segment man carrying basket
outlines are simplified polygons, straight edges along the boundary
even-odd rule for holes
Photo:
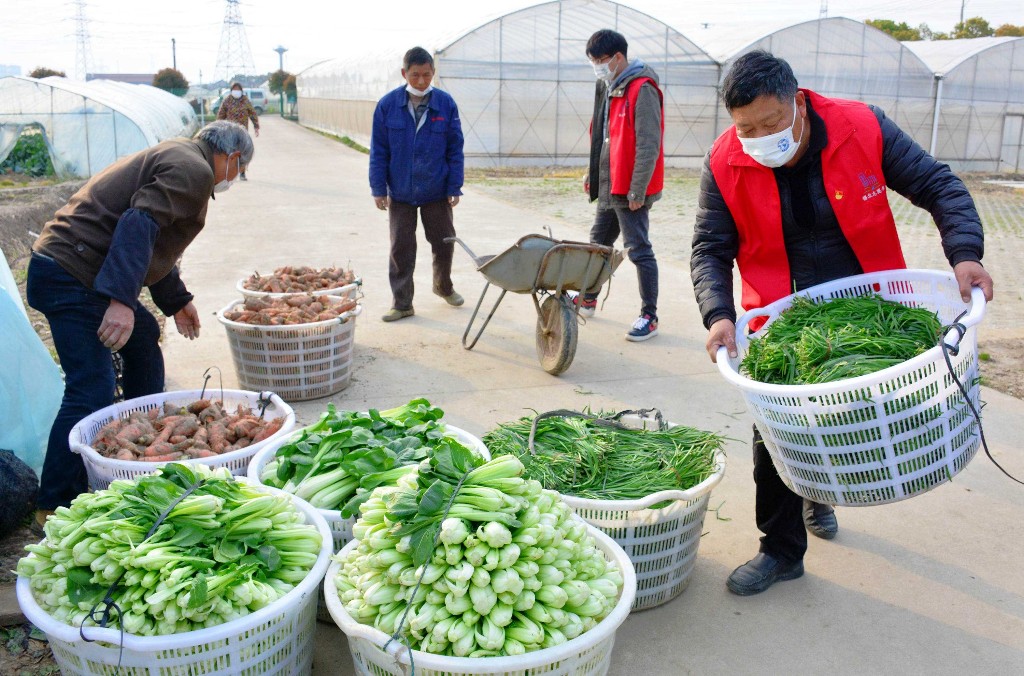
[[[944,164],[931,157],[878,108],[858,102],[824,97],[808,89],[799,89],[789,63],[766,52],[756,50],[738,58],[723,81],[721,95],[734,124],[717,139],[704,161],[691,259],[691,277],[705,327],[709,330],[706,348],[713,362],[720,346],[736,357],[732,264],[736,260],[743,283],[741,305],[748,310],[761,307],[801,289],[859,274],[906,267],[885,188],[894,190],[932,214],[965,303],[974,285],[982,288],[988,301],[993,297],[993,280],[980,263],[983,253],[983,231],[974,203],[963,182]],[[803,500],[780,479],[756,428],[753,443],[757,526],[763,533],[759,555],[731,573],[726,586],[736,595],[759,594],[777,581],[801,577],[808,530],[827,540],[839,530],[832,507]]]

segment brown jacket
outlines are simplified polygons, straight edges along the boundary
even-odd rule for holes
[[[237,99],[231,97],[229,92],[223,98],[217,114],[217,119],[222,120],[226,120],[240,124],[247,130],[249,121],[251,119],[255,130],[259,130],[259,120],[254,108],[247,96],[243,95]]]
[[[119,160],[91,178],[45,226],[33,249],[52,258],[86,287],[93,288],[95,279],[104,262],[119,220],[124,212],[132,208],[147,212],[159,227],[151,261],[143,282],[147,287],[169,275],[184,250],[204,227],[206,214],[214,183],[213,150],[204,141],[179,138],[167,141]]]

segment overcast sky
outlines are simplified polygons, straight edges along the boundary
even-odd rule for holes
[[[539,3],[531,0],[358,0],[241,0],[239,6],[257,73],[277,70],[278,54],[272,50],[280,44],[289,50],[284,56],[285,69],[294,73],[324,59],[386,49],[402,49],[418,43],[436,47],[437,36],[453,37],[500,15]],[[85,0],[93,72],[151,73],[172,64],[172,37],[176,40],[177,66],[193,84],[214,78],[227,2],[223,0]],[[0,0],[0,65],[20,65],[23,75],[39,65],[74,74],[76,59],[76,3],[72,0]],[[780,20],[794,23],[818,18],[823,3],[819,0],[719,0],[695,2],[680,0],[630,0],[620,3],[656,17],[699,43],[703,23],[719,29],[743,23],[764,22],[775,26]],[[959,18],[963,3],[965,18],[982,16],[994,27],[1006,23],[1024,26],[1024,0],[832,0],[827,2],[828,16],[843,16],[859,20],[885,17],[915,26],[926,22],[933,31],[950,31]]]

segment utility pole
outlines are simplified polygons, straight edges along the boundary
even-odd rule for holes
[[[280,45],[273,50],[279,54],[279,72],[283,73],[283,53],[289,50]],[[282,77],[280,96],[280,114],[283,119],[284,116],[284,81]]]
[[[964,14],[966,2],[966,0],[962,0],[961,2],[960,15],[960,23],[961,29],[962,29],[964,21]]]
[[[177,70],[176,61],[176,39],[172,37],[171,39],[172,45],[172,66],[174,70]]]
[[[819,10],[819,19],[827,18],[828,14],[828,4],[827,0],[821,0]]]

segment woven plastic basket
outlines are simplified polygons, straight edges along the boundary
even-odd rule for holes
[[[262,448],[289,434],[296,424],[294,410],[276,394],[234,390],[209,389],[204,392],[200,390],[165,392],[113,404],[88,416],[75,425],[69,435],[69,446],[72,451],[81,455],[87,471],[89,487],[94,490],[104,489],[115,479],[131,479],[137,476],[154,472],[166,462],[125,461],[104,457],[90,445],[101,428],[117,418],[127,418],[130,414],[160,408],[166,403],[186,405],[203,397],[219,400],[222,396],[225,410],[231,412],[240,404],[258,411],[262,405],[260,399],[269,397],[270,402],[263,415],[269,419],[283,417],[284,421],[280,430],[270,437],[245,448],[214,457],[174,461],[192,464],[202,464],[212,467],[225,467],[235,475],[244,475],[253,456]]]
[[[723,347],[716,357],[721,374],[741,389],[781,479],[797,494],[816,502],[850,506],[884,504],[912,497],[950,480],[973,458],[980,442],[978,425],[946,365],[940,345],[902,364],[865,376],[820,385],[774,385],[754,381],[739,373],[739,365],[748,347],[747,326],[756,317],[767,317],[769,323],[752,336],[761,336],[768,324],[793,303],[791,295],[770,305],[744,314],[737,322],[737,359],[730,359]],[[873,294],[907,305],[935,311],[943,325],[950,325],[964,312],[962,337],[951,328],[942,339],[958,353],[950,358],[955,374],[968,390],[971,403],[980,411],[976,327],[985,313],[984,293],[975,287],[970,305],[962,301],[955,278],[950,273],[922,270],[899,270],[859,275],[810,288],[797,294],[819,300]]]
[[[696,560],[711,491],[723,479],[726,463],[725,453],[720,451],[716,454],[714,473],[699,484],[685,491],[673,490],[654,493],[641,500],[602,500],[581,498],[562,494],[562,498],[581,518],[613,539],[627,554],[635,569],[637,589],[631,610],[644,610],[666,603],[682,593],[688,586]],[[639,429],[659,429],[654,418],[626,414],[618,420],[625,425]],[[656,508],[651,507],[665,502],[669,504]]]
[[[352,538],[352,529],[356,520],[355,516],[347,518],[342,517],[340,510],[319,509],[318,511],[328,525],[332,533],[334,552],[340,551]],[[300,436],[303,430],[296,430],[289,435],[278,438],[275,443],[264,447],[251,460],[248,470],[248,479],[254,483],[263,485],[260,478],[263,469],[274,457],[280,448],[291,443]],[[486,461],[492,458],[486,447],[480,439],[457,427],[445,424],[448,433],[466,446],[477,451]],[[331,623],[331,618],[323,601],[323,596],[321,592],[317,613],[317,619]]]
[[[352,368],[356,318],[361,312],[361,306],[342,314],[339,319],[305,324],[272,326],[258,326],[227,320],[224,315],[245,301],[234,301],[217,313],[218,320],[225,326],[240,388],[275,391],[286,401],[300,401],[325,397],[344,389],[349,384]],[[345,302],[343,298],[336,298],[335,303]]]
[[[283,298],[294,295],[301,295],[307,293],[314,295],[323,295],[336,296],[344,299],[355,298],[360,289],[362,282],[361,278],[356,278],[352,283],[339,287],[334,288],[320,289],[310,292],[286,292],[280,293],[264,292],[247,289],[244,285],[248,278],[243,278],[238,281],[235,288],[246,298],[252,297],[261,298],[276,299]]]
[[[628,556],[612,539],[588,524],[588,530],[607,559],[615,563],[623,576],[623,588],[620,598],[610,614],[590,630],[561,645],[516,656],[474,658],[441,656],[412,650],[416,673],[420,676],[457,676],[473,674],[492,674],[506,676],[544,675],[549,676],[598,676],[608,673],[616,630],[628,616],[636,591],[636,578]],[[346,612],[338,596],[334,581],[340,569],[340,562],[334,561],[328,570],[325,580],[326,602],[332,618],[348,637],[356,673],[362,676],[407,675],[410,671],[410,657],[408,649],[398,642],[392,642],[386,652],[381,648],[388,640],[388,635],[372,627],[358,623]],[[343,558],[357,543],[351,542],[343,549],[338,558]]]
[[[323,542],[317,561],[305,579],[281,599],[247,616],[216,627],[166,636],[146,637],[123,634],[118,630],[86,627],[87,642],[82,639],[79,628],[56,621],[37,604],[27,578],[19,577],[16,588],[19,605],[27,618],[46,635],[63,676],[114,676],[118,674],[137,676],[163,676],[169,674],[204,674],[210,676],[235,676],[239,674],[308,674],[311,670],[314,646],[316,593],[330,562],[332,550],[330,531],[321,516],[305,502],[289,495],[308,523],[315,525],[321,534]],[[282,493],[273,489],[262,487],[267,492]]]

